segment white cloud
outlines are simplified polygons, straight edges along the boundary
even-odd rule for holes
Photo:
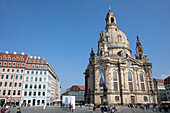
[[[166,77],[170,76],[170,72],[169,74],[162,74],[161,77],[163,79],[168,78]]]

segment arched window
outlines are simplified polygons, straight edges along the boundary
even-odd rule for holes
[[[114,18],[112,16],[111,21],[111,23],[114,23]]]
[[[108,36],[106,36],[106,42],[108,42]]]
[[[115,100],[118,101],[119,101],[119,96],[115,96]]]
[[[128,81],[132,81],[132,76],[131,72],[128,72]]]
[[[143,82],[144,80],[143,75],[144,74],[140,73],[140,81]]]
[[[113,81],[117,81],[117,72],[114,71],[113,74]]]
[[[101,71],[99,73],[99,85],[100,89],[103,89],[104,83],[105,82],[104,77],[104,73],[105,72]]]
[[[144,96],[144,101],[148,101],[148,100],[147,96]]]

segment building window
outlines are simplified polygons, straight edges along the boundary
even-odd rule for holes
[[[31,63],[31,60],[29,60],[29,63]]]
[[[33,63],[35,63],[35,60],[33,60]]]
[[[41,64],[40,69],[43,69],[43,66]]]
[[[8,90],[8,95],[12,94],[11,93],[11,90]]]
[[[37,85],[34,85],[34,89],[38,88],[37,87]]]
[[[37,77],[35,77],[35,81],[37,81]]]
[[[32,89],[32,84],[30,84],[30,89]]]
[[[20,63],[18,63],[17,65],[19,68],[20,64]]]
[[[4,77],[4,75],[1,75],[1,79],[5,78]]]
[[[15,79],[17,80],[18,79],[18,75],[16,75]]]
[[[14,56],[12,60],[15,61],[15,57]]]
[[[27,92],[24,92],[24,96],[27,96]]]
[[[32,71],[31,74],[34,74],[34,71]]]
[[[38,71],[36,71],[36,74],[38,74]]]
[[[20,75],[20,80],[22,80],[22,75]]]
[[[33,77],[31,77],[31,81],[33,81]]]
[[[115,100],[118,101],[119,101],[119,96],[115,96]]]
[[[0,82],[0,87],[2,87],[2,82]]]
[[[11,71],[9,70],[11,69],[7,69],[7,72]]]
[[[13,90],[13,95],[17,94],[16,93],[16,90]]]
[[[145,88],[144,83],[141,83],[141,87],[142,91],[145,91]]]
[[[3,69],[2,72],[5,72],[5,69]]]
[[[117,81],[117,73],[115,72],[113,72],[113,81]]]
[[[14,72],[14,69],[12,69],[12,72]]]
[[[140,81],[143,82],[144,81],[143,76],[142,72],[141,74],[140,72]]]
[[[45,69],[47,69],[47,66],[45,66]]]
[[[104,82],[105,82],[104,77],[104,73],[105,72],[101,71],[99,73],[99,84],[100,90],[103,90]]]
[[[129,82],[129,90],[132,91],[133,91],[133,83],[131,82]]]
[[[41,92],[38,92],[38,96],[42,95],[41,94]]]
[[[44,75],[46,75],[46,71],[45,70]]]
[[[9,87],[12,87],[12,82],[10,82],[9,85]]]
[[[41,61],[42,65],[44,63],[42,59]]]
[[[15,82],[14,87],[17,87],[17,83],[16,84]]]
[[[132,76],[131,72],[128,72],[128,81],[132,81]]]
[[[17,63],[13,62],[13,66],[17,65],[15,64]]]
[[[37,60],[37,63],[39,63],[39,60]]]
[[[29,88],[28,87],[27,83],[26,85],[25,83],[25,89]]]
[[[114,91],[118,91],[118,87],[117,82],[114,82]]]
[[[4,66],[6,66],[7,62],[4,62]]]
[[[121,42],[122,41],[122,37],[120,36],[118,36],[118,41]]]
[[[40,83],[42,80],[41,76],[39,79]]]
[[[0,65],[2,65],[2,62],[0,60]]]
[[[21,70],[21,73],[23,73],[23,70]]]
[[[10,79],[13,79],[13,75],[12,74]]]
[[[43,85],[43,89],[45,89],[46,85]]]
[[[44,82],[46,82],[46,77],[44,77]]]
[[[8,79],[9,75],[6,75],[6,79]]]
[[[17,69],[17,73],[19,73],[19,69]]]
[[[0,55],[0,60],[2,60],[2,57]]]
[[[35,65],[32,65],[33,70],[35,67]]]
[[[29,74],[29,71],[27,71],[27,74]]]
[[[43,92],[43,96],[45,96],[45,92]]]
[[[8,66],[11,66],[11,62],[10,63],[9,61]]]
[[[6,90],[3,90],[3,95],[7,94],[6,93]]]
[[[29,92],[29,96],[33,95],[32,94],[32,92]]]
[[[41,85],[39,85],[39,89],[41,89]]]
[[[42,75],[42,71],[40,71],[41,76]]]
[[[26,81],[29,81],[29,77],[26,77]]]
[[[30,65],[28,65],[28,68],[30,68]]]
[[[145,102],[148,101],[147,96],[144,96],[144,100]]]
[[[39,67],[39,65],[36,65],[37,70]]]
[[[26,66],[24,65],[26,64],[22,63],[22,67]]]
[[[19,87],[21,87],[21,83],[19,83]]]
[[[20,90],[18,90],[18,94],[16,95],[20,95]]]
[[[34,92],[34,96],[36,96],[36,92]]]
[[[4,85],[4,87],[7,87],[7,82],[5,82]]]

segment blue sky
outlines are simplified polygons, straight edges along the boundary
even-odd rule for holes
[[[153,77],[160,78],[170,75],[170,49],[170,35],[169,37],[170,29],[170,0],[110,0],[110,2],[107,0],[40,0],[0,0],[0,52],[5,52],[7,49],[10,53],[16,51],[19,53],[24,52],[32,56],[39,56],[45,58],[46,61],[50,63],[58,75],[61,83],[62,91],[73,85],[84,85],[84,77],[83,73],[88,65],[88,60],[92,46],[94,48],[94,52],[97,53],[97,42],[99,38],[99,33],[105,29],[105,17],[109,9],[109,3],[112,11],[117,15],[117,22],[119,29],[125,31],[130,43],[130,47],[132,51],[132,56],[135,56],[136,36],[138,35],[144,48],[144,52],[147,54],[150,61],[153,65]]]

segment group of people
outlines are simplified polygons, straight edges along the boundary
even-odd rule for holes
[[[162,112],[163,109],[164,111],[165,112],[169,112],[170,106],[166,105],[161,105],[158,107],[160,112]]]
[[[11,112],[7,109],[9,108],[6,108],[3,106],[1,110],[1,113],[9,113]],[[16,113],[21,113],[20,108],[18,108]]]
[[[113,106],[107,105],[109,106],[101,106],[100,109],[102,113],[109,113],[107,112],[113,113],[118,110],[116,108],[113,104]],[[94,104],[93,108],[93,112],[95,112],[96,106]]]

